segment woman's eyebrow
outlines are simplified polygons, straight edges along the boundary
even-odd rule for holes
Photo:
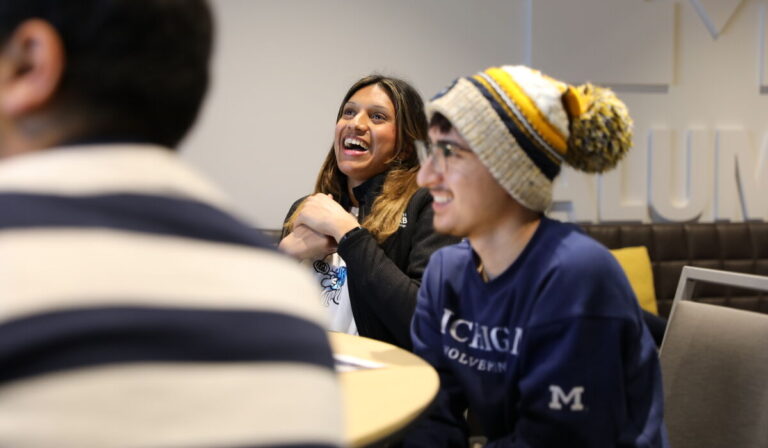
[[[391,113],[391,109],[388,108],[388,107],[381,105],[370,105],[368,108],[372,110],[380,111],[389,114]]]
[[[364,106],[356,102],[351,101],[347,101],[349,102],[345,103],[345,107],[347,106],[364,107],[368,109],[390,113],[391,113],[391,110],[387,107],[383,105],[374,104],[368,105],[364,105]]]

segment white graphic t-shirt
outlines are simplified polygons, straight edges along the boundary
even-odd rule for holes
[[[321,296],[321,304],[329,310],[330,320],[329,330],[356,335],[358,334],[352,311],[348,289],[346,262],[335,252],[322,260],[316,260],[313,264],[313,269],[322,289]]]
[[[348,287],[346,262],[336,253],[328,255],[324,260],[314,260],[312,267],[315,275],[322,289],[321,298],[321,305],[329,309],[330,321],[329,330],[356,335],[358,334],[352,311]],[[359,214],[358,208],[354,207],[349,212],[355,216]]]

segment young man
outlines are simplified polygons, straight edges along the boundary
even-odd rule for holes
[[[611,168],[631,146],[631,122],[624,105],[609,91],[591,86],[571,87],[524,66],[503,66],[458,80],[428,104],[431,144],[423,146],[419,184],[429,188],[434,198],[434,224],[437,231],[467,238],[462,243],[440,250],[431,259],[424,276],[412,329],[414,351],[431,363],[440,373],[441,387],[433,413],[407,437],[406,446],[466,446],[469,432],[467,421],[473,422],[473,430],[486,436],[490,447],[666,447],[662,416],[662,386],[656,350],[624,272],[607,250],[570,225],[546,218],[543,214],[552,201],[552,183],[563,162],[590,173]]]
[[[172,150],[194,122],[207,87],[213,28],[208,6],[201,0],[0,0],[0,339],[0,447],[152,447],[339,446],[341,432],[340,397],[323,321],[311,279],[234,215],[222,194],[179,160]]]

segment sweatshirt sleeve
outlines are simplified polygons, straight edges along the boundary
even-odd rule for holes
[[[421,191],[415,197],[415,215],[409,210],[410,225],[414,227],[411,239],[407,268],[403,271],[389,258],[373,236],[366,230],[355,232],[338,246],[338,253],[345,260],[349,274],[349,282],[356,284],[354,289],[365,291],[365,297],[350,297],[351,300],[365,300],[376,316],[395,338],[399,346],[411,349],[410,325],[416,304],[417,294],[425,267],[432,253],[439,248],[457,242],[456,238],[439,234],[433,230],[433,215],[430,198]]]
[[[450,367],[446,363],[441,349],[443,345],[441,340],[438,298],[440,270],[428,267],[419,294],[411,331],[415,354],[423,358],[437,370],[440,380],[440,387],[436,399],[427,415],[408,432],[403,443],[404,448],[429,447],[467,447],[468,429],[464,415],[467,405],[461,386],[453,376]],[[430,262],[430,266],[439,265],[439,254]]]

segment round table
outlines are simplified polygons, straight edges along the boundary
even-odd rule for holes
[[[391,436],[404,428],[423,413],[433,401],[439,388],[439,379],[435,370],[426,362],[412,353],[387,343],[367,338],[340,333],[330,332],[329,337],[334,354],[347,355],[381,364],[382,367],[339,372],[343,398],[345,426],[345,442],[352,447],[363,447]]]

